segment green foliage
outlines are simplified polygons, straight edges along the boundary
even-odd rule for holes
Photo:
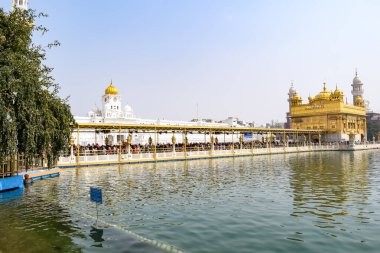
[[[27,11],[17,10],[7,14],[0,8],[0,162],[17,154],[22,154],[25,158],[27,169],[38,159],[48,159],[49,167],[53,166],[59,155],[60,151],[68,147],[71,130],[74,120],[67,99],[61,99],[58,93],[59,87],[51,75],[52,68],[47,67],[44,63],[46,53],[43,47],[32,43],[32,32],[40,32],[44,33],[48,30],[43,27],[36,27],[33,22],[39,16],[32,10]],[[49,47],[60,44],[57,41],[47,46]]]
[[[371,142],[374,136],[377,140],[378,138],[378,134],[380,131],[380,125],[375,122],[367,120],[367,139]]]

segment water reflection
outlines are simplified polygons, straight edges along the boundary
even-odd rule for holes
[[[103,236],[103,229],[100,229],[93,226],[91,226],[90,237],[93,239],[96,244],[91,245],[94,247],[103,247],[102,242],[104,241]]]
[[[365,222],[366,216],[364,212],[362,212],[363,206],[367,205],[370,192],[368,180],[368,154],[364,152],[350,153],[336,153],[302,156],[297,156],[288,162],[291,169],[290,178],[290,186],[293,191],[293,211],[291,215],[297,217],[311,217],[315,226],[326,229],[332,229],[336,228],[345,229],[344,216],[350,216],[355,217],[358,222]]]
[[[358,152],[354,153],[317,153],[191,161],[73,169],[63,171],[60,178],[37,183],[25,191],[23,201],[14,201],[7,208],[15,207],[11,210],[0,209],[0,219],[7,219],[6,226],[17,228],[23,231],[30,228],[31,232],[20,233],[29,242],[35,240],[34,233],[44,235],[44,229],[57,229],[51,235],[53,239],[47,236],[45,244],[61,238],[64,252],[76,251],[101,252],[105,250],[112,252],[128,252],[155,252],[153,248],[131,238],[126,238],[126,233],[116,234],[108,229],[117,226],[119,232],[131,231],[147,238],[174,245],[188,252],[216,252],[220,253],[235,252],[321,252],[333,248],[335,252],[376,252],[380,246],[376,236],[379,231],[380,217],[377,210],[380,205],[380,153]],[[103,191],[103,204],[97,207],[89,199],[89,187],[100,187]],[[86,214],[87,222],[80,219],[78,214]],[[15,213],[11,220],[6,216],[10,213]],[[102,226],[94,225],[97,218]],[[0,236],[0,251],[3,242]],[[38,240],[45,240],[39,235]]]

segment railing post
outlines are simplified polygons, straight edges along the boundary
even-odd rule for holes
[[[80,163],[80,156],[79,158],[80,154],[79,155],[80,151],[80,138],[79,140],[80,136],[79,131],[79,125],[77,128],[77,149],[76,147],[77,151],[77,155],[76,153],[77,161],[76,160],[77,164],[78,166]]]
[[[234,150],[234,132],[232,129],[232,155],[234,156],[235,155]]]
[[[155,127],[154,132],[154,139],[155,137],[154,144],[154,149],[153,158],[156,162],[157,158],[157,149],[156,151],[157,145],[157,130]]]
[[[176,143],[176,139],[174,134],[173,132],[172,141],[172,156],[176,156],[176,148],[175,147]]]
[[[254,144],[253,135],[254,134],[252,131],[251,136],[252,140],[251,141],[251,153],[253,156],[254,151],[253,153],[254,146]]]
[[[184,135],[183,142],[184,150],[183,148],[184,154],[185,159],[187,159],[187,135],[186,130],[184,130],[183,135]]]
[[[209,155],[212,156],[213,156],[214,152],[214,141],[215,141],[214,137],[210,131],[210,150]]]
[[[121,160],[122,152],[121,148],[122,148],[121,133],[121,127],[119,127],[119,142],[118,157],[118,161],[120,164]]]

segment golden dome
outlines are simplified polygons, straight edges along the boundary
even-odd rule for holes
[[[297,94],[299,93],[295,93],[293,97],[292,96],[291,101],[293,105],[297,105],[302,104],[302,98]]]
[[[314,102],[314,99],[309,95],[308,99],[309,103],[310,104]]]
[[[326,84],[324,82],[324,86],[323,91],[318,94],[315,98],[315,100],[330,100],[332,94],[330,93],[332,92],[328,92],[326,88]]]
[[[117,95],[118,93],[118,91],[113,85],[111,80],[111,83],[107,88],[105,91],[105,94],[108,95]]]
[[[355,100],[355,104],[358,105],[359,105],[363,104],[363,100],[361,96],[358,96]]]
[[[344,93],[338,89],[337,85],[336,88],[334,92],[332,93],[331,94],[331,99],[334,100],[338,100],[343,101],[344,95]]]

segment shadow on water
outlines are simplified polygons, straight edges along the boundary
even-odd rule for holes
[[[91,246],[98,247],[103,247],[102,244],[103,240],[104,241],[103,237],[103,233],[104,233],[103,229],[99,229],[92,226],[91,225],[90,237],[93,239],[96,244],[94,244]]]

